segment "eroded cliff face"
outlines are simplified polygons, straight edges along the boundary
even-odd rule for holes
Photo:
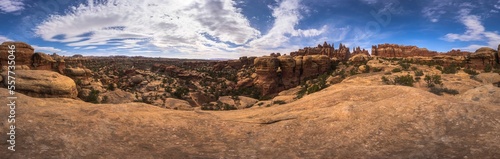
[[[291,56],[285,55],[276,57],[270,56],[259,57],[255,59],[254,65],[256,70],[256,77],[254,80],[254,85],[260,88],[263,96],[274,94],[287,89],[295,87],[301,84],[306,79],[314,77],[319,75],[325,73],[331,69],[331,60],[328,56],[324,55],[317,55],[297,56],[293,57]]]
[[[392,44],[380,44],[377,46],[372,46],[372,55],[382,57],[406,57],[419,56],[423,56],[428,57],[438,55],[438,53],[434,51],[429,51],[428,49],[424,48],[419,48],[415,46],[407,46]]]
[[[34,48],[30,45],[26,43],[22,42],[5,42],[0,45],[0,62],[1,66],[8,66],[8,62],[9,50],[12,50],[8,47],[14,44],[15,48],[15,55],[15,61],[16,69],[20,68],[25,69],[29,69],[30,66],[32,62],[32,57],[34,53]]]

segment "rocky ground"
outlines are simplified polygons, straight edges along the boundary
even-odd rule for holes
[[[19,115],[16,119],[16,153],[8,152],[6,148],[0,150],[5,158],[30,158],[40,156],[51,158],[155,158],[168,156],[172,158],[405,158],[500,158],[500,148],[498,144],[500,133],[500,110],[499,103],[500,89],[491,85],[480,86],[458,96],[442,97],[417,88],[381,84],[367,85],[354,85],[350,82],[365,81],[367,80],[354,77],[293,102],[277,106],[220,112],[206,111],[180,111],[165,109],[142,103],[114,104],[93,104],[66,98],[34,98],[19,94],[16,111]],[[0,89],[1,102],[6,103],[7,89]],[[1,133],[6,135],[7,124],[3,119]],[[8,107],[1,107],[1,112],[7,112]],[[7,142],[2,142],[3,147],[7,147]],[[2,118],[6,118],[6,113],[2,113]]]

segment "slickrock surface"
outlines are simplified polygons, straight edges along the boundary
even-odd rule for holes
[[[56,72],[44,70],[15,70],[15,90],[26,94],[33,97],[54,98],[75,98],[79,95],[74,80],[66,76],[60,74]],[[7,79],[7,72],[2,72],[3,79]],[[4,85],[8,85],[7,80],[4,80]]]
[[[39,99],[18,94],[16,126],[16,153],[9,152],[6,148],[0,149],[3,158],[34,158],[38,157],[53,158],[365,158],[500,158],[500,106],[492,100],[473,101],[437,96],[431,93],[415,88],[399,86],[358,86],[347,83],[340,83],[291,103],[278,106],[220,112],[198,111],[175,111],[138,103],[97,105],[71,99]],[[0,103],[7,103],[7,90],[2,88],[0,92]],[[0,134],[6,134],[7,120],[1,120]],[[7,107],[0,107],[1,117],[5,119],[8,112]],[[499,93],[498,87],[485,87]],[[7,140],[8,135],[2,135],[1,140]],[[1,142],[2,147],[7,147],[7,142]]]

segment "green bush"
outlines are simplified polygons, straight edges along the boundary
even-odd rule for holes
[[[455,65],[451,64],[453,65],[450,65],[441,70],[443,74],[453,74],[457,73],[458,69]]]
[[[423,71],[419,70],[415,70],[415,72],[414,70],[415,76],[419,77],[424,75]]]
[[[113,83],[108,84],[108,88],[107,86],[108,90],[114,91],[116,89]]]
[[[491,65],[487,64],[489,65],[486,65],[485,69],[484,67],[484,72],[488,72],[487,73],[492,71],[492,69],[493,69]]]
[[[449,94],[452,95],[456,95],[460,93],[458,91],[453,89],[443,88],[431,87],[430,90],[430,92],[435,94],[438,95],[443,95],[443,93]]]
[[[363,72],[364,73],[370,73],[370,67],[367,65],[365,65],[365,69],[366,68]]]
[[[413,66],[412,68],[411,66],[411,70],[416,71],[418,70],[418,68]]]
[[[390,85],[394,84],[393,83],[391,80],[384,76],[382,76],[381,79],[383,83]]]
[[[395,68],[391,71],[394,73],[400,72],[403,71],[399,68]]]
[[[374,72],[380,72],[384,69],[375,67],[371,70]]]
[[[95,103],[95,104],[99,103],[98,99],[100,91],[92,89],[88,97],[87,98],[87,102]]]
[[[425,75],[424,81],[425,80],[426,82],[428,87],[434,87],[436,85],[443,85],[442,80],[441,82],[441,77],[440,75],[436,75],[428,76],[430,75]]]
[[[476,71],[472,69],[464,69],[463,71],[468,74],[471,75],[477,75],[480,74]]]
[[[408,74],[409,75],[400,76],[396,76],[394,80],[394,83],[398,85],[408,86],[412,87],[415,82],[414,78],[412,77],[414,76],[412,76]]]
[[[402,68],[404,70],[408,70],[410,68],[410,64],[409,63],[401,62],[399,64]]]
[[[437,67],[436,65],[436,69],[441,70],[439,71],[443,71],[443,68],[442,67],[438,65]]]

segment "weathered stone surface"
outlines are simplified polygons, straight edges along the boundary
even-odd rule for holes
[[[0,45],[0,65],[3,66],[7,66],[8,64],[8,56],[10,55],[8,51],[10,50],[8,46],[15,45],[15,54],[14,52],[15,60],[15,65],[24,65],[31,66],[32,62],[32,57],[34,53],[34,48],[30,45],[23,42],[5,42]]]
[[[187,101],[173,98],[167,98],[164,103],[165,107],[170,109],[179,110],[194,110],[194,109]]]
[[[403,57],[422,56],[426,56],[428,57],[437,55],[438,53],[434,51],[430,51],[425,48],[419,48],[415,46],[407,46],[392,44],[380,44],[377,46],[372,46],[372,55],[382,57]]]
[[[496,58],[497,50],[491,49],[493,48],[484,47],[479,49],[474,53],[468,56],[469,62],[469,67],[477,69],[483,69],[488,66],[488,65],[492,67],[496,66],[497,62],[496,64],[497,59]]]
[[[499,111],[497,103],[479,99],[480,103],[436,96],[429,92],[409,87],[397,86],[361,86],[339,84],[307,96],[294,102],[274,107],[222,112],[194,111],[179,111],[164,109],[142,103],[112,104],[97,105],[70,99],[40,99],[19,95],[16,110],[20,115],[16,117],[16,126],[22,133],[16,133],[16,141],[23,144],[16,144],[16,152],[12,153],[6,148],[0,149],[5,158],[38,158],[42,156],[49,158],[160,158],[165,155],[171,158],[219,158],[223,156],[230,158],[409,158],[466,158],[497,158],[500,154],[497,140],[500,135]],[[7,120],[0,120],[0,134],[7,134],[9,130]],[[6,89],[0,89],[0,96],[8,96]],[[2,105],[0,112],[8,112],[9,108]],[[0,98],[0,103],[8,103],[8,98]]]
[[[75,82],[70,78],[66,76],[60,74],[56,72],[44,70],[18,70],[14,73],[16,73],[15,90],[19,92],[33,97],[52,98],[56,98],[60,97],[65,98],[76,98],[78,94]],[[1,76],[5,79],[7,75],[4,71]],[[6,81],[8,80],[4,80],[4,84],[7,85]]]
[[[474,76],[473,79],[474,79],[485,84],[489,84],[498,83],[500,82],[500,75],[497,73],[481,73],[479,74]]]
[[[268,95],[277,93],[283,90],[292,88],[299,85],[302,81],[324,73],[330,70],[331,64],[331,59],[324,55],[297,56],[293,57],[285,55],[285,56],[274,57],[268,56],[264,57],[260,57],[256,59],[254,64],[256,71],[257,76],[254,81],[254,85],[262,89],[262,95]]]
[[[349,57],[349,62],[353,64],[363,64],[368,61],[372,59],[371,58],[369,55],[363,54],[359,54],[355,55],[350,58]]]
[[[143,82],[145,79],[142,75],[135,75],[137,76],[132,76],[130,79],[131,82],[135,84],[139,84]]]
[[[120,89],[117,89],[113,91],[108,91],[101,94],[100,95],[104,100],[104,97],[107,97],[107,101],[104,102],[108,103],[117,104],[125,103],[129,103],[134,102],[135,97],[134,94],[127,92],[124,91]]]

